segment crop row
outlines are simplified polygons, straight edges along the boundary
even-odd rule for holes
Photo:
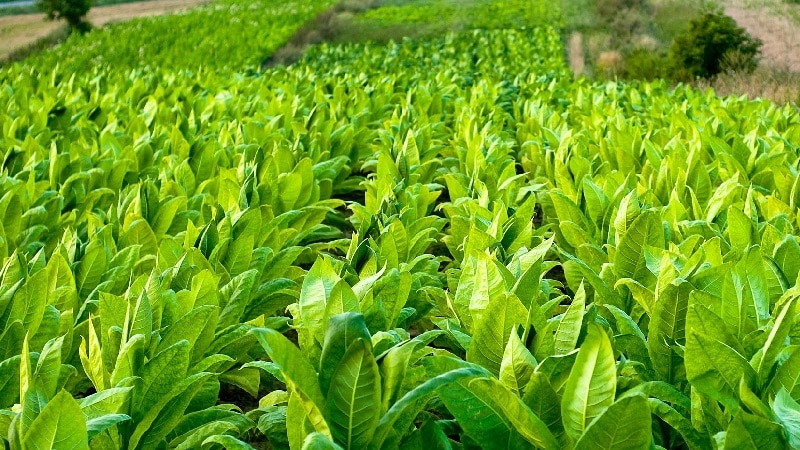
[[[68,73],[85,73],[95,67],[107,67],[114,71],[125,71],[147,67],[178,70],[226,70],[231,73],[249,68],[256,68],[289,39],[298,28],[332,5],[334,0],[296,0],[292,1],[260,0],[241,1],[235,0],[221,0],[178,14],[150,17],[109,25],[84,35],[74,34],[65,43],[26,60],[23,65],[43,72],[58,66]]]

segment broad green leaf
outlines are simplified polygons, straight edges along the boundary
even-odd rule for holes
[[[333,316],[329,319],[325,336],[319,368],[319,383],[322,393],[325,397],[333,380],[333,375],[351,344],[360,339],[370,342],[371,337],[366,325],[363,315],[355,313],[345,313]]]
[[[574,446],[576,450],[600,449],[607,450],[644,450],[650,448],[652,440],[652,427],[647,400],[641,394],[621,399],[609,406],[606,410],[590,423],[583,434]]]
[[[141,420],[136,421],[136,425],[130,438],[129,449],[146,449],[158,445],[172,430],[180,421],[184,417],[186,409],[194,397],[200,390],[204,383],[213,375],[206,373],[198,373],[182,379],[165,395],[145,413]]]
[[[730,424],[725,435],[724,442],[724,450],[732,449],[743,450],[750,449],[754,450],[787,448],[787,444],[784,436],[783,428],[778,424],[763,418],[740,411],[734,418]]]
[[[76,400],[66,391],[62,390],[48,403],[26,431],[22,439],[24,447],[38,450],[61,449],[89,449],[86,421]]]
[[[583,283],[581,283],[570,305],[559,321],[555,333],[554,355],[560,355],[565,354],[575,349],[580,334],[586,300],[586,295]]]
[[[205,439],[202,444],[202,448],[212,448],[212,444],[216,444],[227,450],[250,450],[255,449],[251,445],[233,436],[227,435],[215,435]]]
[[[318,343],[323,344],[325,333],[325,327],[324,318],[328,297],[339,279],[330,263],[325,258],[318,258],[305,277],[301,288],[299,301],[300,315],[299,319],[303,330],[309,333]]]
[[[788,300],[779,311],[772,328],[763,347],[754,357],[756,363],[754,367],[758,376],[758,385],[762,387],[766,385],[768,378],[772,372],[772,369],[781,350],[786,347],[787,339],[791,331],[792,324],[795,320],[796,316],[797,297]]]
[[[521,318],[527,316],[527,311],[516,296],[512,294],[505,294],[492,297],[487,309],[491,314],[482,314],[475,324],[475,332],[467,353],[467,361],[482,365],[496,375],[499,374],[508,337]]]
[[[537,362],[533,356],[520,340],[516,330],[512,329],[503,356],[499,373],[499,380],[507,387],[513,391],[516,395],[520,395],[528,384],[535,369]]]
[[[791,397],[786,390],[781,389],[775,397],[772,407],[777,421],[783,426],[790,448],[800,448],[800,404],[793,399]]]
[[[185,378],[188,370],[190,354],[189,342],[182,340],[167,348],[143,365],[139,376],[142,381],[138,388],[134,390],[135,406],[133,413],[134,419],[138,421],[170,392],[181,381]]]
[[[647,351],[654,368],[660,379],[673,384],[682,370],[683,358],[675,349],[686,344],[686,316],[690,294],[692,287],[689,283],[681,280],[677,280],[668,284],[659,291],[652,311],[647,338]]]
[[[772,395],[776,395],[782,388],[788,391],[794,400],[800,400],[800,355],[799,346],[788,346],[780,355],[784,357],[778,359],[780,361],[775,374],[766,390]]]
[[[429,379],[403,396],[381,417],[369,448],[373,450],[378,449],[386,449],[396,447],[402,437],[404,430],[408,429],[433,395],[437,391],[453,383],[486,374],[485,369],[473,366],[452,369]]]
[[[712,448],[709,436],[698,431],[693,425],[692,421],[680,413],[673,407],[663,401],[653,398],[648,398],[647,402],[652,413],[656,415],[667,424],[678,432],[691,450],[700,450]]]
[[[79,403],[81,410],[88,420],[95,419],[107,415],[114,415],[127,408],[127,402],[133,387],[118,387],[104,390],[80,399]]]
[[[424,333],[411,340],[396,345],[388,350],[380,360],[379,366],[382,384],[382,412],[385,413],[398,398],[402,384],[412,359],[413,354],[430,343],[445,333],[440,330],[433,330]]]
[[[268,355],[281,371],[291,391],[296,394],[308,416],[317,431],[326,435],[330,435],[330,429],[322,413],[325,409],[325,400],[318,383],[317,374],[311,364],[301,351],[285,337],[275,330],[263,328],[251,330],[251,333],[255,335]]]
[[[531,376],[530,380],[525,388],[525,392],[522,398],[523,402],[529,407],[532,412],[544,422],[548,429],[552,431],[556,437],[560,439],[564,434],[564,429],[562,423],[559,396],[553,388],[545,375],[540,372],[534,372]]]
[[[90,419],[86,422],[86,426],[88,435],[88,440],[92,440],[96,435],[122,422],[131,420],[131,417],[125,414],[109,414]]]
[[[343,448],[335,443],[328,437],[323,434],[315,432],[306,436],[301,450],[343,450]]]
[[[529,443],[539,448],[548,449],[555,449],[559,448],[558,442],[545,423],[530,410],[522,401],[520,397],[496,380],[491,378],[478,378],[469,382],[468,389],[475,393],[480,397],[493,399],[503,415],[520,435]]]
[[[686,371],[688,380],[694,387],[729,407],[736,408],[738,404],[736,393],[743,377],[749,386],[756,381],[756,373],[736,348],[737,341],[725,330],[723,320],[702,305],[691,305],[688,312],[686,327],[687,333],[685,353]]]
[[[614,268],[618,278],[630,278],[644,284],[645,280],[652,276],[647,266],[644,254],[645,247],[664,248],[665,242],[664,229],[658,213],[654,211],[645,211],[640,214],[630,225],[623,235],[619,242],[614,260]]]
[[[347,449],[357,449],[366,447],[371,440],[380,417],[381,405],[380,375],[368,341],[358,338],[350,345],[333,373],[327,399],[327,417],[333,437]]]
[[[580,348],[566,384],[561,405],[561,412],[566,433],[572,439],[577,441],[591,421],[605,411],[614,401],[616,389],[616,363],[610,341],[604,330],[599,325],[591,324],[588,328],[587,336]]]

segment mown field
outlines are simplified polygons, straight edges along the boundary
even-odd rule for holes
[[[463,24],[461,32],[388,43],[318,44],[291,67],[260,67],[303,24],[332,5],[333,1],[220,0],[195,12],[121,24],[93,32],[0,71],[0,259],[0,441],[6,449],[528,449],[775,449],[800,447],[800,334],[797,279],[800,274],[800,112],[797,108],[655,83],[595,83],[571,76],[551,3],[502,2],[513,14],[497,13],[500,2],[475,2],[476,22]],[[367,12],[361,20],[409,21],[402,8],[435,8],[420,2]]]

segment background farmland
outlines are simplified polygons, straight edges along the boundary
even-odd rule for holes
[[[0,444],[9,449],[251,449],[526,449],[757,449],[800,448],[800,289],[800,111],[794,103],[726,96],[667,81],[594,80],[573,75],[565,44],[578,29],[572,13],[544,0],[337,2],[330,0],[218,0],[196,10],[105,26],[0,69]]]

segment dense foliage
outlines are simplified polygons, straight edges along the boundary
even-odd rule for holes
[[[669,56],[676,79],[711,78],[727,69],[750,73],[757,67],[762,42],[752,36],[744,29],[739,26],[734,19],[720,11],[708,11],[691,21],[686,34],[676,37],[669,50]]]
[[[244,2],[233,0],[220,0],[206,6],[178,14],[143,18],[104,27],[82,36],[73,36],[64,44],[28,60],[26,66],[48,68],[58,65],[67,72],[81,73],[94,66],[108,66],[119,72],[146,67],[191,70],[202,68],[217,70],[227,69],[228,73],[248,67],[258,66],[289,38],[301,25],[332,4],[333,0],[278,1],[274,0],[255,0]]]
[[[532,30],[480,30],[401,43],[318,46],[293,67],[231,75],[220,68],[246,59],[192,71],[91,64],[84,56],[65,53],[61,67],[46,64],[68,46],[0,73],[2,173],[0,189],[0,440],[6,448],[215,448],[246,449],[255,443],[297,449],[741,448],[786,448],[800,444],[800,327],[798,323],[800,114],[796,109],[654,84],[595,84],[570,77],[558,31],[543,27]],[[194,59],[179,46],[158,56],[189,67]],[[64,68],[86,63],[80,74]]]
[[[36,0],[36,6],[51,20],[65,20],[69,25],[72,30],[76,30],[82,32],[88,31],[90,28],[89,24],[85,22],[85,18],[92,5],[91,0]]]

